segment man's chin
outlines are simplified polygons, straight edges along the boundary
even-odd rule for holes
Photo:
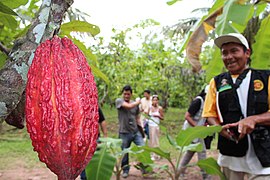
[[[237,68],[236,68],[233,66],[234,67],[230,66],[232,67],[227,67],[227,70],[232,74],[238,74],[238,72]]]

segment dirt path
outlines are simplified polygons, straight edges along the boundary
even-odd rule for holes
[[[0,180],[57,180],[57,176],[44,166],[42,166],[38,165],[39,168],[30,168],[32,169],[27,168],[22,165],[20,166],[16,166],[16,169],[0,170]],[[169,179],[167,174],[163,172],[160,172],[156,169],[152,172],[148,174],[144,175],[142,175],[141,171],[133,167],[135,166],[131,166],[130,172],[128,177],[125,179],[122,178],[122,180],[140,180],[145,179],[143,180],[164,179]],[[188,180],[201,180],[202,178],[200,174],[200,170],[199,167],[190,167],[188,168],[187,169],[187,173],[185,178],[183,179]],[[159,160],[161,161],[156,161],[156,164],[163,165],[169,163],[165,160]],[[220,178],[216,177],[212,177],[212,180],[217,180]],[[193,162],[197,159],[196,155],[192,160]],[[110,179],[114,180],[116,179],[114,176]],[[211,154],[212,158],[213,157],[212,155],[216,156],[216,154]],[[79,176],[76,180],[80,180]]]
[[[0,180],[57,180],[57,176],[53,173],[47,168],[40,168],[28,169],[21,167],[20,167],[15,170],[5,170],[0,171]],[[140,180],[144,179],[145,180],[163,179],[167,179],[167,174],[161,173],[162,174],[156,173],[147,174],[143,176],[140,171],[134,168],[131,168],[129,176],[124,180]],[[190,180],[200,180],[202,179],[199,173],[199,168],[193,167],[186,170],[188,171],[187,176],[183,179]],[[214,180],[218,180],[217,176],[216,178],[211,178]],[[112,177],[112,180],[115,180],[115,177]],[[80,180],[79,176],[76,180]],[[125,179],[124,178],[120,178],[123,180]]]

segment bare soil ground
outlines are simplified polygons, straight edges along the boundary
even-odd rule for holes
[[[28,168],[24,166],[22,162],[14,162],[14,169],[10,168],[7,170],[0,170],[0,180],[57,180],[57,176],[53,173],[44,165],[38,165],[38,168]],[[141,171],[132,166],[130,170],[129,175],[125,180],[140,180],[145,179],[143,180],[164,179],[170,179],[166,173],[162,172],[160,172],[156,169],[152,172],[148,174],[142,175]],[[189,167],[186,171],[186,176],[182,179],[189,180],[201,180],[202,178],[200,174],[200,170],[199,167]],[[169,163],[166,160],[162,159],[158,161],[155,162],[160,165]],[[215,151],[212,151],[208,153],[209,158],[210,156],[216,158],[217,154]],[[212,180],[218,180],[219,178],[213,175]],[[193,162],[197,159],[196,154],[191,161]],[[116,179],[114,175],[111,179],[114,180]],[[80,180],[79,176],[76,180]],[[136,162],[132,162],[131,165],[135,163]],[[123,177],[122,180],[124,180]]]

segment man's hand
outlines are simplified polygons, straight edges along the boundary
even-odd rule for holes
[[[254,120],[254,116],[250,116],[248,117],[243,119],[238,122],[224,125],[223,128],[224,130],[228,131],[232,138],[236,139],[238,141],[244,138],[245,135],[250,134],[254,130],[256,125],[256,121]]]
[[[228,139],[233,141],[238,142],[239,139],[238,138],[234,132],[230,130],[231,126],[230,125],[232,124],[228,124],[223,126],[222,127],[222,131],[221,129],[220,135]]]
[[[135,101],[139,103],[140,105],[141,101],[140,97],[137,97]]]
[[[238,124],[238,131],[240,134],[239,139],[242,139],[246,134],[250,134],[255,129],[256,123],[256,119],[255,121],[254,116],[250,116],[246,118],[239,121]]]
[[[227,124],[222,126],[222,129],[220,133],[219,134],[224,137],[228,139],[233,141],[238,142],[239,139],[237,135],[239,135],[233,131],[233,128],[236,128],[238,125],[238,123],[233,123],[231,124]],[[213,117],[209,117],[208,116],[207,121],[210,125],[220,125],[217,118]],[[238,130],[237,128],[236,131]]]

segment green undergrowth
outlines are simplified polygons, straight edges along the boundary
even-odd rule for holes
[[[44,166],[44,164],[40,163],[36,152],[34,152],[31,143],[31,141],[27,132],[26,128],[20,130],[8,125],[4,122],[1,129],[0,136],[0,170],[14,168],[17,166],[21,166],[27,168],[31,168],[39,166]],[[184,116],[185,110],[174,108],[169,108],[166,112],[164,121],[161,122],[161,125],[165,127],[171,136],[175,136],[181,129],[184,120]],[[117,110],[113,107],[108,106],[110,105],[103,105],[102,109],[106,119],[109,137],[116,138],[118,137],[118,127]],[[168,152],[173,152],[166,137],[166,131],[162,128],[160,139],[160,148]]]

